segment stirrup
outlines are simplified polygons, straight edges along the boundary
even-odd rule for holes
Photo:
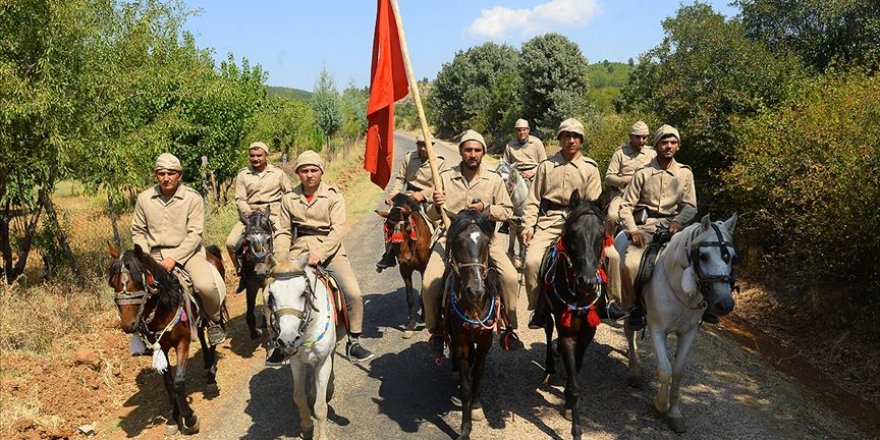
[[[513,329],[505,329],[500,333],[499,338],[499,344],[503,350],[508,352],[515,351],[523,350],[526,348]]]

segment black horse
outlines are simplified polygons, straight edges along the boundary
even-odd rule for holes
[[[606,279],[602,263],[604,259],[603,249],[606,244],[605,215],[600,207],[588,201],[582,204],[576,192],[570,200],[570,212],[563,226],[562,234],[554,246],[549,248],[540,272],[541,298],[552,312],[553,320],[548,320],[545,329],[547,345],[545,372],[545,381],[555,372],[555,360],[553,355],[552,342],[554,320],[558,336],[558,347],[567,375],[563,416],[572,422],[572,437],[580,440],[582,429],[578,413],[580,391],[577,376],[581,369],[586,348],[593,340],[600,320],[599,316],[605,316],[607,301],[604,291]]]
[[[456,217],[448,231],[446,253],[447,268],[444,277],[444,318],[450,339],[451,356],[459,374],[460,395],[462,407],[462,421],[460,439],[468,439],[472,428],[472,419],[483,420],[485,417],[480,399],[480,383],[484,373],[486,359],[493,337],[492,333],[499,318],[500,297],[498,275],[494,269],[490,269],[489,250],[495,224],[475,210],[463,210]]]
[[[236,253],[241,263],[241,273],[246,291],[247,308],[246,319],[252,340],[258,339],[262,333],[256,324],[255,305],[258,292],[265,287],[265,281],[275,263],[273,255],[274,251],[273,242],[273,228],[269,218],[270,213],[257,209],[250,213],[246,220],[244,232]]]

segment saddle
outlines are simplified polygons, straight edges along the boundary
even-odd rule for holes
[[[334,313],[334,317],[336,325],[343,324],[346,330],[346,335],[350,330],[350,322],[347,310],[347,306],[344,293],[340,287],[336,279],[323,267],[317,266],[315,271],[317,276],[315,282],[322,282],[328,291]],[[337,335],[337,340],[341,339],[342,335]]]
[[[649,281],[655,269],[657,260],[661,252],[671,238],[671,234],[665,228],[659,228],[655,232],[652,241],[645,249],[642,256],[638,272],[635,281],[634,288],[639,301],[642,301],[642,289]]]

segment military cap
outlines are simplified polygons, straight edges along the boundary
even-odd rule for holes
[[[514,128],[516,129],[521,128],[530,128],[529,125],[528,121],[524,119],[518,119],[515,124]]]
[[[648,125],[640,120],[632,125],[630,134],[640,136],[649,136],[650,132]]]
[[[483,147],[485,151],[486,148],[486,144],[483,136],[479,133],[473,130],[469,129],[463,134],[459,143],[459,149],[466,141],[478,141]]]
[[[265,143],[258,141],[250,144],[248,148],[248,150],[259,148],[263,149],[268,156],[269,152],[269,148]]]
[[[420,132],[419,132],[416,137],[416,143],[425,143],[425,140],[424,135]]]
[[[584,136],[584,126],[578,119],[574,118],[570,118],[563,121],[560,125],[556,136],[558,140],[563,133],[567,132],[574,133],[580,135],[582,139]]]
[[[183,170],[180,161],[177,157],[170,153],[162,153],[157,159],[155,164],[154,171],[157,171],[162,169],[182,172]]]
[[[664,124],[655,131],[652,145],[656,146],[664,137],[671,135],[675,136],[676,138],[680,140],[680,136],[679,132],[676,128],[671,126],[667,124]]]
[[[297,158],[295,168],[297,171],[301,166],[308,165],[312,165],[316,166],[320,169],[322,173],[325,172],[324,162],[323,161],[319,154],[311,150],[306,150],[301,153]]]

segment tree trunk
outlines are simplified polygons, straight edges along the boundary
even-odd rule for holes
[[[117,249],[121,249],[121,240],[119,231],[118,226],[118,218],[114,208],[113,207],[111,195],[108,190],[108,212],[110,217],[113,235],[115,245]]]
[[[42,203],[44,206],[49,220],[54,226],[54,228],[57,232],[56,238],[69,267],[71,271],[75,276],[74,279],[81,283],[80,271],[74,255],[70,247],[68,238],[65,232],[60,226],[56,209],[48,193],[42,196]]]
[[[3,262],[2,272],[0,275],[5,279],[7,274],[11,274],[13,267],[12,254],[12,250],[10,242],[10,223],[12,218],[11,201],[7,200],[1,214],[0,212],[0,254],[2,254]],[[12,281],[6,278],[6,283],[11,282]]]
[[[19,276],[23,274],[32,244],[32,238],[36,232],[38,221],[42,212],[43,204],[38,203],[26,225],[22,240],[18,246],[18,251],[19,259],[13,266],[12,261],[11,250],[7,265],[9,269],[5,271],[6,283],[13,283]],[[40,198],[46,197],[44,196],[49,193],[48,187],[51,185],[46,185],[40,189]],[[9,239],[7,234],[6,240]],[[24,213],[21,215],[28,215]]]

